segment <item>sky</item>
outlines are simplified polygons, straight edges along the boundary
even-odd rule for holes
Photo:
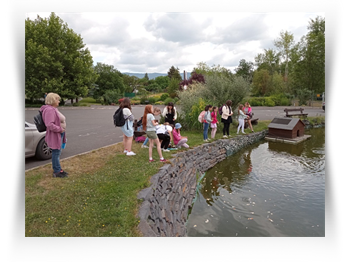
[[[95,64],[99,62],[112,65],[121,72],[144,73],[167,73],[171,65],[179,68],[180,72],[186,71],[191,72],[198,63],[205,62],[208,66],[219,65],[234,71],[241,59],[253,62],[256,55],[264,52],[264,49],[275,49],[274,40],[278,39],[282,30],[293,34],[295,42],[299,42],[302,36],[308,33],[307,27],[310,21],[318,16],[325,17],[325,12],[275,12],[271,13],[221,12],[76,12],[54,12],[75,32],[81,35],[86,46],[90,51]],[[34,12],[25,14],[29,19],[34,20],[39,16],[46,19],[50,14]]]

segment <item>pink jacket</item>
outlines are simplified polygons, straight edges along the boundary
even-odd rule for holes
[[[210,123],[214,124],[218,122],[217,117],[217,112],[213,112],[215,111],[211,112],[212,122]]]
[[[61,128],[59,115],[58,113],[58,109],[50,105],[45,105],[40,108],[40,110],[42,113],[43,120],[47,128],[46,133],[45,140],[50,149],[60,149],[61,147],[61,133],[63,129]],[[63,141],[66,142],[66,137],[64,132],[64,134]]]
[[[181,135],[179,131],[178,133],[175,128],[173,131],[173,137],[174,143],[176,146],[181,139]]]

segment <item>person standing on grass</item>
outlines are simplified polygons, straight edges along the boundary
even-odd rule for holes
[[[211,111],[211,115],[212,121],[210,125],[211,125],[211,130],[212,128],[211,135],[211,139],[214,139],[215,137],[215,136],[217,129],[217,122],[218,124],[217,117],[217,113],[218,109],[215,105],[212,112]]]
[[[169,123],[170,124],[175,124],[175,120],[177,119],[177,115],[176,108],[175,108],[173,103],[171,102],[169,102],[167,106],[164,109],[162,115],[165,119],[164,121]]]
[[[239,134],[239,130],[240,128],[242,129],[242,133],[245,134],[244,129],[244,121],[247,117],[247,115],[243,112],[244,110],[243,111],[244,106],[241,104],[239,105],[238,114],[238,118],[239,124],[237,130],[237,134]]]
[[[60,158],[62,147],[62,143],[66,143],[66,118],[58,109],[61,97],[55,93],[49,93],[45,98],[45,104],[39,109],[42,113],[42,117],[46,127],[46,131],[45,142],[47,143],[48,147],[52,149],[52,159],[53,177],[63,178],[68,176],[68,173],[62,170],[60,163]]]
[[[121,128],[121,129],[123,133],[123,138],[124,152],[127,156],[131,156],[136,155],[132,150],[131,152],[132,143],[134,134],[134,130],[133,125],[134,117],[131,111],[131,106],[130,99],[128,98],[124,98],[121,103],[120,106],[123,110],[123,115],[125,120],[125,124]]]
[[[163,158],[161,149],[161,145],[157,136],[155,127],[157,124],[155,120],[154,114],[153,111],[153,106],[151,105],[146,105],[142,121],[143,129],[146,133],[148,138],[149,138],[149,162],[153,162],[154,160],[152,156],[153,143],[155,142],[156,143],[157,151],[159,155],[161,163],[167,161]],[[159,109],[156,114],[158,113],[159,115],[160,111]]]
[[[211,112],[213,107],[211,106],[213,105],[208,105],[205,107],[204,122],[204,129],[203,134],[204,142],[209,142],[208,133],[209,126],[212,122]]]
[[[232,103],[231,99],[230,101],[229,99],[224,106],[222,108],[222,115],[221,122],[225,123],[224,124],[223,131],[223,138],[228,138],[229,134],[229,131],[230,123],[232,123],[232,118],[233,112],[231,107]]]

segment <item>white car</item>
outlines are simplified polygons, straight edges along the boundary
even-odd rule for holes
[[[25,158],[34,156],[39,159],[43,160],[50,159],[52,155],[52,151],[47,145],[45,141],[45,138],[46,132],[38,132],[38,131],[35,124],[30,124],[32,123],[25,122]]]

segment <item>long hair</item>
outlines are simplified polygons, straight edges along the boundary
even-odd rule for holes
[[[152,113],[152,105],[146,105],[144,110],[144,114],[142,119],[142,123],[143,129],[145,132],[147,128],[147,114]]]
[[[242,110],[243,110],[244,106],[241,104],[240,104],[238,109],[238,113],[239,115],[239,111]]]
[[[131,104],[130,99],[126,97],[127,98],[124,98],[120,105],[121,108],[128,108],[131,112]]]
[[[173,107],[171,109],[171,114],[175,115],[174,104],[171,102],[169,102],[167,106],[167,112],[169,112],[169,106]]]
[[[208,111],[212,106],[213,105],[208,105],[205,107],[205,111]]]
[[[232,104],[232,101],[231,100],[227,100],[226,104],[229,108]]]

